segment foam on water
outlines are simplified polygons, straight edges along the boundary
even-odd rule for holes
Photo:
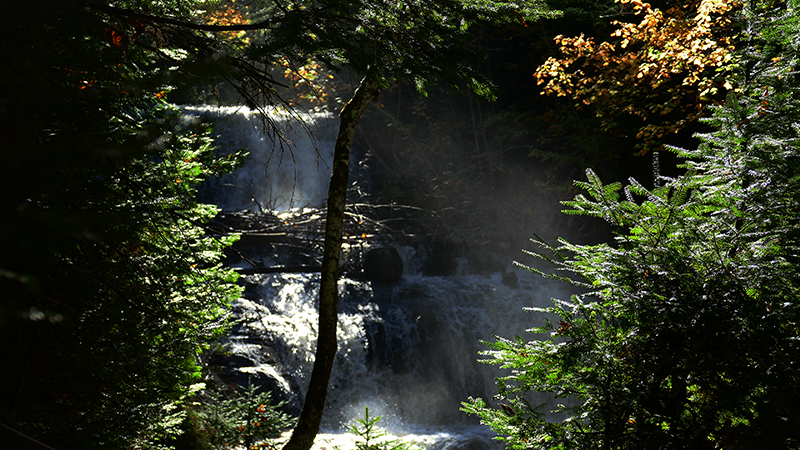
[[[340,281],[339,349],[329,388],[324,423],[326,431],[340,431],[355,418],[363,417],[364,407],[383,418],[381,424],[392,432],[413,433],[419,430],[473,424],[459,409],[460,402],[471,396],[489,399],[495,392],[494,378],[500,374],[492,367],[477,362],[482,340],[492,340],[493,335],[512,337],[541,324],[542,318],[522,311],[522,307],[548,305],[552,295],[567,294],[557,292],[558,285],[547,286],[530,277],[514,289],[503,285],[499,275],[488,277],[469,275],[454,277],[435,277],[411,275],[391,287],[374,287],[370,283],[344,279]],[[252,366],[239,369],[246,373],[259,374],[276,380],[285,397],[303,399],[313,363],[316,343],[318,274],[271,274],[259,277],[258,301],[240,299],[236,306],[243,311],[244,322],[237,333],[230,338],[230,350],[257,362]]]

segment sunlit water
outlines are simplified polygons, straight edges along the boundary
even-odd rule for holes
[[[398,246],[406,269],[401,281],[389,287],[350,279],[340,280],[339,349],[329,387],[322,432],[315,441],[318,449],[351,449],[353,437],[344,431],[369,408],[371,416],[382,416],[380,426],[406,441],[433,450],[500,448],[488,429],[459,411],[460,403],[472,395],[490,401],[495,392],[494,378],[501,374],[491,365],[478,363],[479,353],[485,349],[480,340],[493,340],[495,335],[511,338],[543,323],[544,318],[522,310],[528,306],[548,306],[553,298],[570,296],[558,285],[519,270],[519,285],[512,288],[503,284],[501,274],[473,275],[465,266],[460,275],[448,277],[423,276],[416,268],[422,264],[415,248]],[[252,209],[256,206],[283,210],[306,205],[318,206],[325,200],[336,121],[325,115],[304,114],[307,126],[319,134],[311,139],[300,125],[289,116],[276,114],[274,119],[284,131],[284,137],[295,145],[292,158],[278,153],[275,139],[261,133],[258,117],[247,109],[184,108],[186,114],[215,118],[224,152],[248,146],[253,156],[247,166],[221,181],[211,198],[225,210]],[[235,370],[268,387],[298,409],[302,403],[313,363],[316,342],[318,274],[273,274],[248,277],[248,282],[257,288],[232,306],[242,321],[227,340],[229,352],[249,362]]]
[[[269,116],[273,132],[264,133],[263,119],[260,112],[243,107],[186,106],[181,109],[189,119],[201,117],[215,121],[215,129],[218,134],[217,142],[225,153],[247,148],[249,153],[247,166],[223,177],[205,192],[204,200],[212,202],[229,211],[248,210],[285,210],[307,206],[320,207],[327,197],[331,161],[339,122],[330,114],[313,112],[291,112],[271,110]]]
[[[458,426],[440,430],[418,429],[410,432],[406,431],[388,434],[380,440],[396,440],[411,444],[412,448],[431,450],[501,450],[502,444],[493,439],[494,436],[487,427],[465,426]],[[319,450],[353,450],[358,439],[352,434],[323,432],[317,435],[312,449]],[[290,433],[285,433],[283,439],[288,440]]]

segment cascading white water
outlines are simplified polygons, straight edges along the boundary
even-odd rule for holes
[[[490,431],[459,411],[460,403],[472,395],[490,399],[495,392],[494,378],[500,374],[491,366],[477,363],[483,340],[492,340],[494,335],[509,337],[525,334],[525,330],[542,324],[543,317],[523,312],[523,306],[549,306],[552,297],[570,296],[560,285],[520,272],[518,287],[505,286],[500,275],[424,276],[412,268],[422,266],[415,259],[415,248],[402,247],[399,253],[404,255],[406,271],[400,281],[390,286],[344,278],[340,282],[339,349],[329,388],[323,427],[327,433],[318,438],[323,448],[342,441],[344,426],[363,416],[365,406],[373,416],[382,415],[381,427],[430,449],[483,448],[495,447]],[[234,369],[239,373],[267,386],[297,407],[301,405],[313,363],[316,342],[318,274],[271,274],[248,276],[248,283],[256,288],[232,306],[242,321],[227,340],[229,353],[249,362]],[[228,151],[248,146],[252,156],[247,166],[221,182],[213,198],[223,210],[251,209],[254,202],[239,189],[225,186],[235,184],[254,195],[262,206],[277,210],[307,204],[319,206],[325,195],[335,121],[324,115],[305,115],[309,127],[322,133],[316,139],[286,132],[296,145],[292,167],[285,156],[278,165],[272,142],[259,131],[260,124],[252,111],[187,106],[183,111],[215,119],[220,143]],[[285,130],[303,129],[283,115]]]
[[[490,399],[495,392],[494,377],[501,375],[493,367],[477,363],[478,352],[485,349],[479,340],[492,340],[493,335],[508,337],[523,335],[526,329],[541,324],[541,318],[522,311],[523,306],[542,306],[550,304],[550,297],[569,295],[557,286],[525,275],[517,288],[504,286],[498,273],[489,277],[470,275],[447,277],[408,275],[391,287],[373,287],[370,283],[344,279],[339,282],[341,295],[338,334],[339,349],[329,388],[321,440],[346,441],[348,437],[338,436],[346,426],[362,416],[368,406],[372,415],[382,415],[381,426],[408,441],[424,444],[429,448],[494,448],[489,430],[479,426],[459,411],[460,402],[472,396]],[[237,305],[244,313],[243,327],[230,339],[230,351],[254,361],[252,365],[238,369],[258,379],[266,377],[276,380],[285,397],[303,399],[313,363],[317,318],[318,275],[274,274],[259,277],[258,300],[240,299]],[[543,397],[531,401],[543,403],[550,399]],[[259,343],[253,343],[253,336],[260,336]]]
[[[408,275],[391,287],[374,287],[368,282],[346,279],[340,280],[339,351],[331,381],[325,424],[330,429],[337,429],[342,423],[362,415],[365,406],[384,417],[383,424],[392,428],[442,426],[466,422],[458,410],[460,402],[471,396],[491,397],[494,393],[494,377],[498,375],[490,366],[476,363],[478,352],[484,349],[479,340],[491,340],[494,335],[513,337],[536,325],[536,317],[521,310],[525,306],[542,306],[550,304],[550,298],[559,289],[557,285],[543,285],[537,278],[527,277],[516,289],[502,285],[499,273],[489,277],[470,275],[447,277]],[[231,350],[261,363],[239,369],[244,372],[275,377],[285,394],[303,396],[314,357],[317,316],[318,275],[302,274],[272,274],[259,277],[258,300],[240,299],[237,306],[245,312],[245,322],[238,336],[260,336],[265,340],[278,340],[270,346],[281,353],[280,373],[276,373],[273,356],[258,355],[261,347],[244,338],[242,343],[232,339]]]

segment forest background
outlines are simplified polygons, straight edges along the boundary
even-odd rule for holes
[[[267,68],[254,63],[247,49],[253,34],[281,5],[259,10],[257,2],[30,2],[3,6],[2,46],[9,62],[2,68],[3,198],[2,278],[4,422],[58,448],[139,448],[182,445],[175,437],[201,421],[191,422],[193,401],[203,398],[205,369],[195,355],[224,331],[225,307],[239,292],[235,273],[219,265],[220,251],[233,240],[213,235],[204,225],[216,212],[195,198],[202,182],[240,164],[245,155],[215,156],[209,124],[187,122],[173,104],[220,101],[219,91],[228,89],[251,107],[267,103],[338,110],[358,85],[355,74],[326,70],[337,63],[335,54],[293,54]],[[571,182],[590,166],[607,183],[634,177],[644,181],[684,173],[663,145],[697,148],[694,133],[711,129],[696,120],[708,114],[707,105],[722,102],[735,85],[729,74],[737,61],[728,57],[745,44],[731,17],[740,5],[735,2],[553,2],[549,5],[565,13],[556,19],[510,4],[493,12],[504,18],[461,30],[443,43],[487,59],[462,60],[470,89],[487,95],[488,80],[496,86],[494,102],[448,92],[463,79],[411,62],[420,72],[410,77],[387,76],[380,98],[364,116],[358,144],[371,150],[371,162],[386,171],[373,202],[415,205],[437,213],[435,223],[415,226],[441,228],[472,242],[502,242],[510,260],[522,244],[504,238],[537,232],[549,241],[558,236],[559,222],[544,230],[529,230],[543,209],[538,204],[518,205],[515,191],[542,184],[558,199],[569,199],[576,193]],[[308,23],[287,21],[270,32],[294,40]],[[371,62],[349,57],[353,67],[367,72]],[[279,427],[287,423],[278,413],[270,416]],[[269,414],[258,398],[257,413]],[[423,83],[439,76],[444,84]],[[315,48],[313,36],[302,49]],[[224,425],[235,432],[240,426],[232,422]]]

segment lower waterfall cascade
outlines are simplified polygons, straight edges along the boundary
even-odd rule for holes
[[[442,277],[411,274],[392,286],[381,286],[368,282],[345,278],[340,281],[340,305],[337,337],[339,348],[329,387],[323,426],[326,433],[337,434],[363,415],[365,407],[369,407],[371,415],[382,416],[380,426],[406,438],[454,441],[477,438],[489,446],[489,430],[478,426],[459,410],[460,403],[470,396],[490,399],[495,392],[494,378],[501,373],[489,365],[477,363],[482,340],[491,340],[494,335],[509,337],[520,335],[535,322],[533,314],[521,311],[524,306],[544,306],[550,303],[550,295],[568,295],[557,284],[527,276],[514,288],[503,285],[501,274]],[[251,382],[269,387],[278,398],[287,399],[299,410],[313,364],[317,318],[318,274],[271,274],[246,277],[251,290],[234,304],[235,315],[243,321],[226,339],[227,351],[247,364],[235,368],[242,383]]]
[[[523,311],[524,307],[549,306],[554,298],[569,298],[570,288],[511,266],[512,254],[506,272],[472,273],[467,260],[456,257],[457,268],[451,276],[429,275],[422,269],[433,250],[404,242],[387,243],[401,256],[403,268],[400,280],[390,283],[371,281],[356,273],[343,275],[339,282],[338,352],[329,387],[322,429],[316,444],[319,448],[351,448],[345,430],[363,415],[367,406],[371,416],[382,416],[379,426],[404,440],[432,450],[502,448],[489,429],[458,410],[461,402],[472,396],[490,400],[496,392],[494,378],[503,374],[492,366],[477,362],[484,347],[480,340],[493,341],[495,335],[510,338],[542,324],[544,317]],[[292,156],[279,154],[277,139],[264,134],[256,113],[245,108],[184,107],[184,114],[193,117],[202,116],[216,121],[217,143],[224,152],[248,147],[251,155],[246,166],[209,187],[204,201],[216,203],[223,211],[267,210],[281,218],[305,207],[318,208],[324,203],[337,121],[324,114],[276,115],[274,119],[286,133],[281,137],[293,147]],[[288,401],[286,409],[299,413],[313,364],[316,339],[319,273],[263,273],[244,276],[245,294],[232,305],[235,328],[222,340],[222,349],[210,355],[211,363],[223,367],[227,382],[252,383],[273,392],[273,399]],[[245,257],[227,261],[234,267],[247,267],[257,260],[268,266],[281,260],[274,247],[247,247]],[[364,242],[345,250],[361,261],[370,244]],[[317,134],[312,139],[306,128]]]

